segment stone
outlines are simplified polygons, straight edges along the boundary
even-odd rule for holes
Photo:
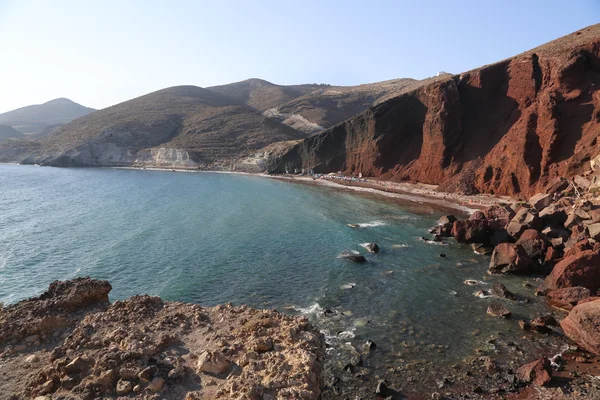
[[[133,386],[134,386],[132,382],[125,380],[121,379],[117,382],[116,389],[116,394],[120,396],[122,396],[127,395],[133,391]]]
[[[546,193],[551,194],[561,193],[569,187],[570,183],[568,180],[563,177],[557,177],[552,181],[546,189]]]
[[[531,325],[528,321],[524,320],[519,320],[518,323],[521,328],[522,329],[526,331],[532,330],[531,329]]]
[[[261,338],[257,340],[256,340],[253,345],[253,350],[257,352],[257,353],[261,353],[269,351],[273,349],[273,340],[270,338]]]
[[[158,371],[157,367],[153,365],[152,365],[145,368],[141,371],[138,373],[138,377],[141,381],[150,382],[154,377]]]
[[[587,226],[588,231],[589,235],[590,238],[596,241],[600,241],[600,223],[595,223]]]
[[[443,215],[438,221],[438,225],[441,225],[452,224],[458,219],[453,215]]]
[[[89,368],[89,364],[86,360],[81,357],[76,357],[76,358],[64,367],[64,372],[69,375],[79,374],[80,373],[88,369]]]
[[[569,238],[571,234],[568,230],[560,228],[550,227],[546,227],[541,233],[547,237],[552,239],[555,238],[559,238],[565,240]]]
[[[368,252],[373,253],[378,253],[380,250],[379,246],[375,243],[365,243],[361,245],[361,246],[365,248]]]
[[[491,290],[492,295],[496,296],[497,297],[504,298],[512,300],[516,299],[515,295],[508,290],[502,283],[498,282],[494,282],[492,285]]]
[[[483,255],[491,255],[494,249],[494,247],[481,244],[473,243],[472,242],[471,247],[472,249],[475,253]]]
[[[526,229],[521,235],[515,244],[518,246],[520,245],[531,259],[537,259],[541,258],[545,256],[548,245],[547,239],[542,236],[537,230],[531,229]]]
[[[487,208],[483,211],[490,225],[494,230],[499,229],[505,228],[506,226],[514,217],[516,213],[510,206],[506,205],[496,205]]]
[[[590,244],[584,241],[577,244],[566,252],[564,258],[556,264],[541,286],[541,291],[578,286],[585,287],[595,294],[600,288],[600,249],[588,249]]]
[[[600,355],[600,301],[597,300],[576,305],[560,323],[565,335],[586,350],[596,355]]]
[[[582,224],[582,220],[577,214],[573,213],[568,216],[563,225],[565,228],[571,230],[574,226]]]
[[[467,220],[465,221],[455,221],[452,230],[452,236],[460,243],[489,243],[489,239],[491,234],[487,220]]]
[[[219,375],[225,373],[230,369],[231,365],[230,361],[226,359],[222,353],[218,351],[204,351],[199,357],[197,363],[197,368],[200,372],[207,373],[215,375]]]
[[[588,179],[584,177],[578,175],[574,177],[574,183],[579,187],[584,190],[586,190],[591,186],[592,182]]]
[[[365,257],[358,253],[357,253],[345,251],[339,255],[338,258],[340,258],[345,259],[354,262],[359,263],[363,263],[367,261]]]
[[[165,383],[164,378],[156,376],[158,377],[154,377],[147,387],[148,390],[154,393],[158,393],[159,392],[163,389]]]
[[[583,300],[591,296],[591,292],[588,288],[577,286],[579,287],[570,287],[552,290],[547,293],[546,298],[550,305],[564,310],[569,311],[576,305]]]
[[[531,197],[528,202],[531,206],[539,211],[540,211],[548,206],[552,203],[552,195],[545,193],[539,193]]]
[[[376,343],[371,340],[367,340],[365,344],[365,346],[369,351],[373,351],[376,350],[377,346]]]
[[[598,155],[590,160],[590,166],[592,170],[596,171],[600,171],[600,155]]]
[[[13,351],[18,352],[25,351],[27,349],[27,345],[24,344],[14,345]]]
[[[57,386],[55,382],[51,380],[49,380],[44,383],[41,386],[40,394],[48,394],[54,392],[57,388]]]
[[[67,375],[66,375],[61,378],[61,387],[66,390],[70,390],[74,388],[78,383],[78,379],[74,377],[71,377]]]
[[[518,239],[523,232],[528,229],[536,229],[536,230],[541,228],[541,220],[538,215],[538,212],[534,209],[521,208],[517,212],[515,216],[506,227],[508,234],[517,239]]]
[[[494,317],[507,318],[511,317],[511,311],[506,307],[502,304],[499,302],[495,301],[491,303],[490,304],[487,309],[487,314]]]
[[[511,243],[502,243],[495,248],[490,261],[489,270],[490,273],[503,273],[518,274],[530,272],[532,261],[523,248],[519,245]]]
[[[470,215],[469,220],[486,220],[487,218],[485,214],[481,211],[478,210],[474,212]]]
[[[516,376],[520,381],[527,383],[532,383],[538,386],[546,386],[551,382],[552,376],[552,369],[550,361],[546,357],[527,364],[517,369]]]

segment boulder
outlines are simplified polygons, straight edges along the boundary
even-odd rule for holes
[[[595,210],[587,211],[587,212],[589,216],[590,217],[586,219],[584,218],[584,223],[589,224],[597,223],[600,222],[600,209],[593,209]],[[579,209],[578,210],[584,211],[586,210]]]
[[[541,287],[542,291],[563,288],[580,286],[588,289],[595,294],[600,287],[600,249],[595,249],[580,250],[586,244],[578,243],[566,253],[564,258],[556,264],[551,273],[546,278]]]
[[[344,259],[358,263],[363,263],[367,261],[364,256],[357,252],[351,252],[345,251],[339,255],[338,258],[340,258]]]
[[[502,283],[498,282],[494,282],[492,285],[491,290],[492,295],[496,296],[497,297],[504,298],[512,300],[516,300],[516,299],[515,295],[508,290]]]
[[[567,311],[571,310],[573,307],[583,300],[590,297],[591,293],[589,289],[584,287],[576,286],[578,287],[572,287],[557,289],[549,291],[546,295],[547,300],[550,305]]]
[[[443,215],[438,221],[438,225],[454,224],[453,223],[458,219],[453,215]]]
[[[595,171],[600,171],[600,155],[598,155],[590,160],[590,167]]]
[[[491,303],[490,304],[487,309],[487,314],[494,317],[507,318],[511,317],[511,311],[501,303],[496,301],[495,301]]]
[[[517,239],[516,245],[520,245],[525,251],[529,257],[533,259],[537,259],[545,256],[548,245],[547,239],[540,234],[537,230],[532,229],[528,229],[523,232],[518,240]]]
[[[490,207],[483,211],[489,223],[493,229],[498,229],[505,228],[515,215],[515,211],[511,207],[507,205],[496,205]]]
[[[531,363],[521,366],[516,372],[517,379],[526,383],[532,383],[538,386],[545,386],[549,384],[552,378],[552,369],[550,360],[546,358],[542,358]]]
[[[548,206],[552,203],[552,196],[551,194],[543,193],[538,193],[529,199],[529,204],[534,208],[539,211],[540,211]]]
[[[441,225],[437,225],[429,230],[429,233],[433,234],[440,237],[450,237],[452,236],[452,232],[453,224],[451,223],[446,223],[448,224]]]
[[[575,176],[574,179],[574,183],[579,187],[584,190],[586,190],[591,186],[592,182],[588,179],[584,177],[580,176]]]
[[[553,266],[555,264],[553,263],[562,257],[562,252],[558,247],[550,246],[549,246],[546,252],[546,254],[544,258],[544,263],[552,263]]]
[[[455,221],[452,230],[452,235],[459,243],[489,243],[490,232],[487,220],[477,220]]]
[[[521,208],[516,214],[507,226],[506,231],[512,236],[518,239],[523,232],[528,229],[541,229],[541,221],[536,210],[534,209]]]
[[[582,220],[587,220],[592,219],[592,217],[589,212],[584,210],[580,208],[577,208],[573,210],[572,214],[578,217]]]
[[[565,210],[565,208],[556,204],[551,204],[540,211],[539,216],[541,219],[543,225],[553,227],[563,227],[568,217],[567,213]]]
[[[216,351],[204,351],[198,358],[197,364],[197,368],[199,372],[207,373],[215,375],[219,375],[226,372],[230,369],[231,365],[230,361],[226,359],[224,355],[220,352]]]
[[[576,305],[561,322],[560,324],[566,336],[568,337],[581,347],[594,354],[600,355],[600,301],[592,301]]]
[[[589,238],[589,234],[587,229],[588,228],[582,225],[576,225],[571,227],[571,236],[572,240],[576,243],[585,239]]]
[[[546,189],[546,193],[553,195],[552,194],[560,193],[567,189],[570,183],[568,180],[562,177],[557,177],[552,181]]]
[[[533,262],[521,245],[509,243],[502,243],[495,248],[490,261],[489,270],[490,273],[506,273],[515,274],[526,273],[530,271]]]
[[[600,223],[595,223],[587,226],[588,231],[589,235],[590,238],[595,240],[596,241],[600,241]]]
[[[378,253],[380,249],[378,245],[375,243],[363,243],[365,244],[361,244],[361,246],[371,253]]]
[[[495,247],[486,245],[476,243],[472,243],[471,246],[472,249],[475,253],[483,255],[491,255]]]
[[[481,211],[477,210],[469,217],[469,220],[485,220],[487,219],[485,214]]]

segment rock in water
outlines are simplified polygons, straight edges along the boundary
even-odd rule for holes
[[[531,269],[532,261],[525,251],[522,246],[511,243],[502,243],[495,248],[490,261],[489,270],[490,273],[508,273],[512,274],[527,273]]]
[[[494,296],[507,299],[514,300],[516,299],[515,295],[508,290],[502,283],[498,282],[494,282],[491,288],[491,292]]]
[[[523,382],[530,383],[539,386],[545,386],[549,384],[552,378],[552,369],[550,361],[546,358],[543,358],[522,366],[517,370],[516,375],[519,380]]]
[[[379,246],[375,243],[365,243],[361,244],[361,246],[371,253],[378,253],[380,250]]]
[[[380,381],[377,386],[375,393],[377,396],[386,397],[388,392],[388,389],[386,384],[384,381]]]
[[[342,253],[337,257],[358,263],[363,263],[367,261],[364,256],[363,257],[360,253],[348,252],[346,251]]]
[[[488,246],[481,244],[473,243],[472,242],[471,247],[475,253],[483,255],[490,255],[493,253],[494,247],[490,246]]]
[[[487,310],[487,314],[491,316],[505,318],[509,318],[511,315],[511,311],[501,303],[495,301],[490,304]]]

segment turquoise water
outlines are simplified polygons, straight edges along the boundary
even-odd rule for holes
[[[29,166],[0,165],[0,300],[8,304],[43,292],[52,280],[88,276],[112,282],[112,301],[144,292],[171,300],[194,302],[209,306],[227,302],[274,308],[285,312],[310,314],[339,354],[356,349],[368,338],[376,341],[394,361],[443,356],[449,363],[473,353],[473,349],[484,345],[490,332],[519,332],[516,321],[544,308],[541,304],[510,303],[514,318],[510,321],[493,319],[484,314],[490,300],[476,298],[472,293],[481,288],[464,285],[465,278],[491,282],[486,272],[489,259],[451,241],[445,246],[426,243],[420,240],[443,212],[417,203],[395,203],[316,186],[291,183],[257,177],[208,173],[187,173],[109,169],[63,169]],[[358,250],[367,256],[367,264],[354,264],[336,257],[344,250]],[[508,287],[525,297],[533,298],[522,286],[524,278],[501,278]],[[358,244],[376,241],[383,251],[376,255],[366,254]],[[319,312],[327,307],[337,314],[326,318]],[[348,228],[349,223],[365,224],[359,229]]]

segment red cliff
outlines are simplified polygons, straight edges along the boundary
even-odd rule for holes
[[[589,160],[600,153],[600,146],[597,142],[600,128],[600,25],[594,25],[507,60],[429,84],[373,107],[363,113],[299,143],[272,163],[274,172],[282,172],[287,168],[311,168],[318,172],[342,172],[395,181],[414,181],[440,185],[439,190],[472,193],[479,192],[515,196],[527,196],[543,189],[557,175],[570,178],[588,168]]]

